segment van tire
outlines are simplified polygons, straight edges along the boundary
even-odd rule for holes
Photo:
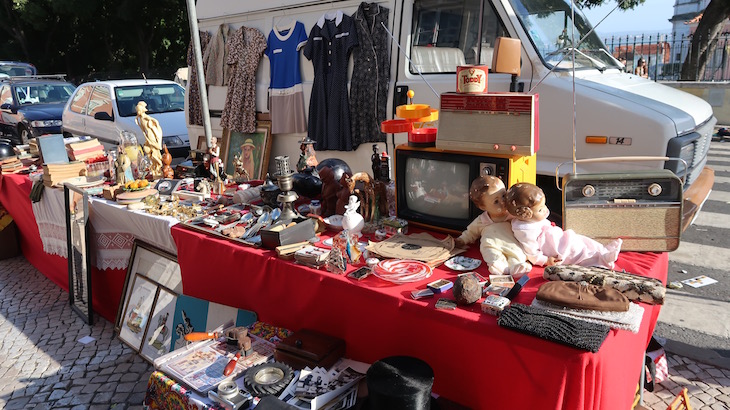
[[[24,145],[28,144],[30,139],[32,138],[32,135],[29,129],[22,125],[20,125],[18,129],[18,138],[21,144]]]

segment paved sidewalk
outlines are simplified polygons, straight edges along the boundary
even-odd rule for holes
[[[148,379],[153,367],[114,337],[113,324],[98,316],[94,326],[88,326],[68,306],[68,294],[41,274],[21,256],[0,262],[0,409],[141,409]],[[674,354],[668,353],[670,378],[657,387],[653,393],[645,392],[643,406],[655,410],[664,410],[683,387],[688,387],[693,409],[730,410],[730,371]],[[86,335],[96,339],[86,345],[77,341]]]

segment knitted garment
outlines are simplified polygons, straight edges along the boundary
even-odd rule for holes
[[[591,323],[549,312],[522,304],[514,304],[504,310],[498,319],[498,325],[521,332],[566,345],[593,352],[597,352],[611,329],[605,325]]]
[[[631,303],[628,312],[611,312],[590,310],[576,309],[555,305],[535,299],[534,299],[530,306],[589,322],[608,325],[611,329],[619,329],[631,331],[633,333],[638,333],[644,313],[644,308],[635,303]]]

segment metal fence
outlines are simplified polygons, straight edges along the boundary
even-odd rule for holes
[[[614,57],[626,60],[626,71],[633,72],[640,57],[648,62],[648,72],[651,79],[656,80],[679,80],[681,75],[682,67],[688,56],[698,62],[700,53],[692,48],[692,35],[664,34],[649,35],[643,34],[641,35],[625,36],[605,38],[604,42]],[[722,33],[710,44],[710,54],[705,67],[699,74],[698,81],[730,81],[730,33]]]

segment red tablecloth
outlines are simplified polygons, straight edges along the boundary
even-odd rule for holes
[[[369,363],[390,355],[408,355],[418,357],[429,363],[435,371],[434,391],[452,400],[474,408],[561,409],[630,409],[643,361],[644,350],[653,331],[660,307],[644,304],[645,312],[640,332],[636,334],[621,330],[612,330],[599,352],[594,354],[547,341],[499,327],[495,317],[481,313],[479,306],[447,311],[434,309],[436,298],[417,301],[410,299],[410,291],[440,277],[454,278],[456,273],[445,268],[436,269],[431,279],[416,284],[392,285],[372,276],[360,282],[277,259],[271,251],[243,247],[178,226],[171,229],[178,248],[184,288],[189,295],[257,312],[260,320],[295,330],[308,327],[346,339],[347,357]],[[617,266],[626,270],[667,281],[667,254],[622,253]],[[543,280],[541,268],[535,268],[529,275],[531,280],[514,302],[530,304]],[[483,263],[477,270],[481,275],[488,275]],[[479,257],[475,246],[467,255]]]
[[[32,185],[27,176],[15,174],[5,174],[0,177],[0,201],[12,216],[19,228],[21,248],[24,256],[34,267],[59,286],[68,292],[68,263],[67,259],[57,255],[51,255],[44,252],[38,229],[32,209],[29,197]],[[107,270],[101,271],[93,267],[92,272],[92,294],[94,311],[113,323],[116,319],[116,314],[121,297],[126,274],[126,270]]]

